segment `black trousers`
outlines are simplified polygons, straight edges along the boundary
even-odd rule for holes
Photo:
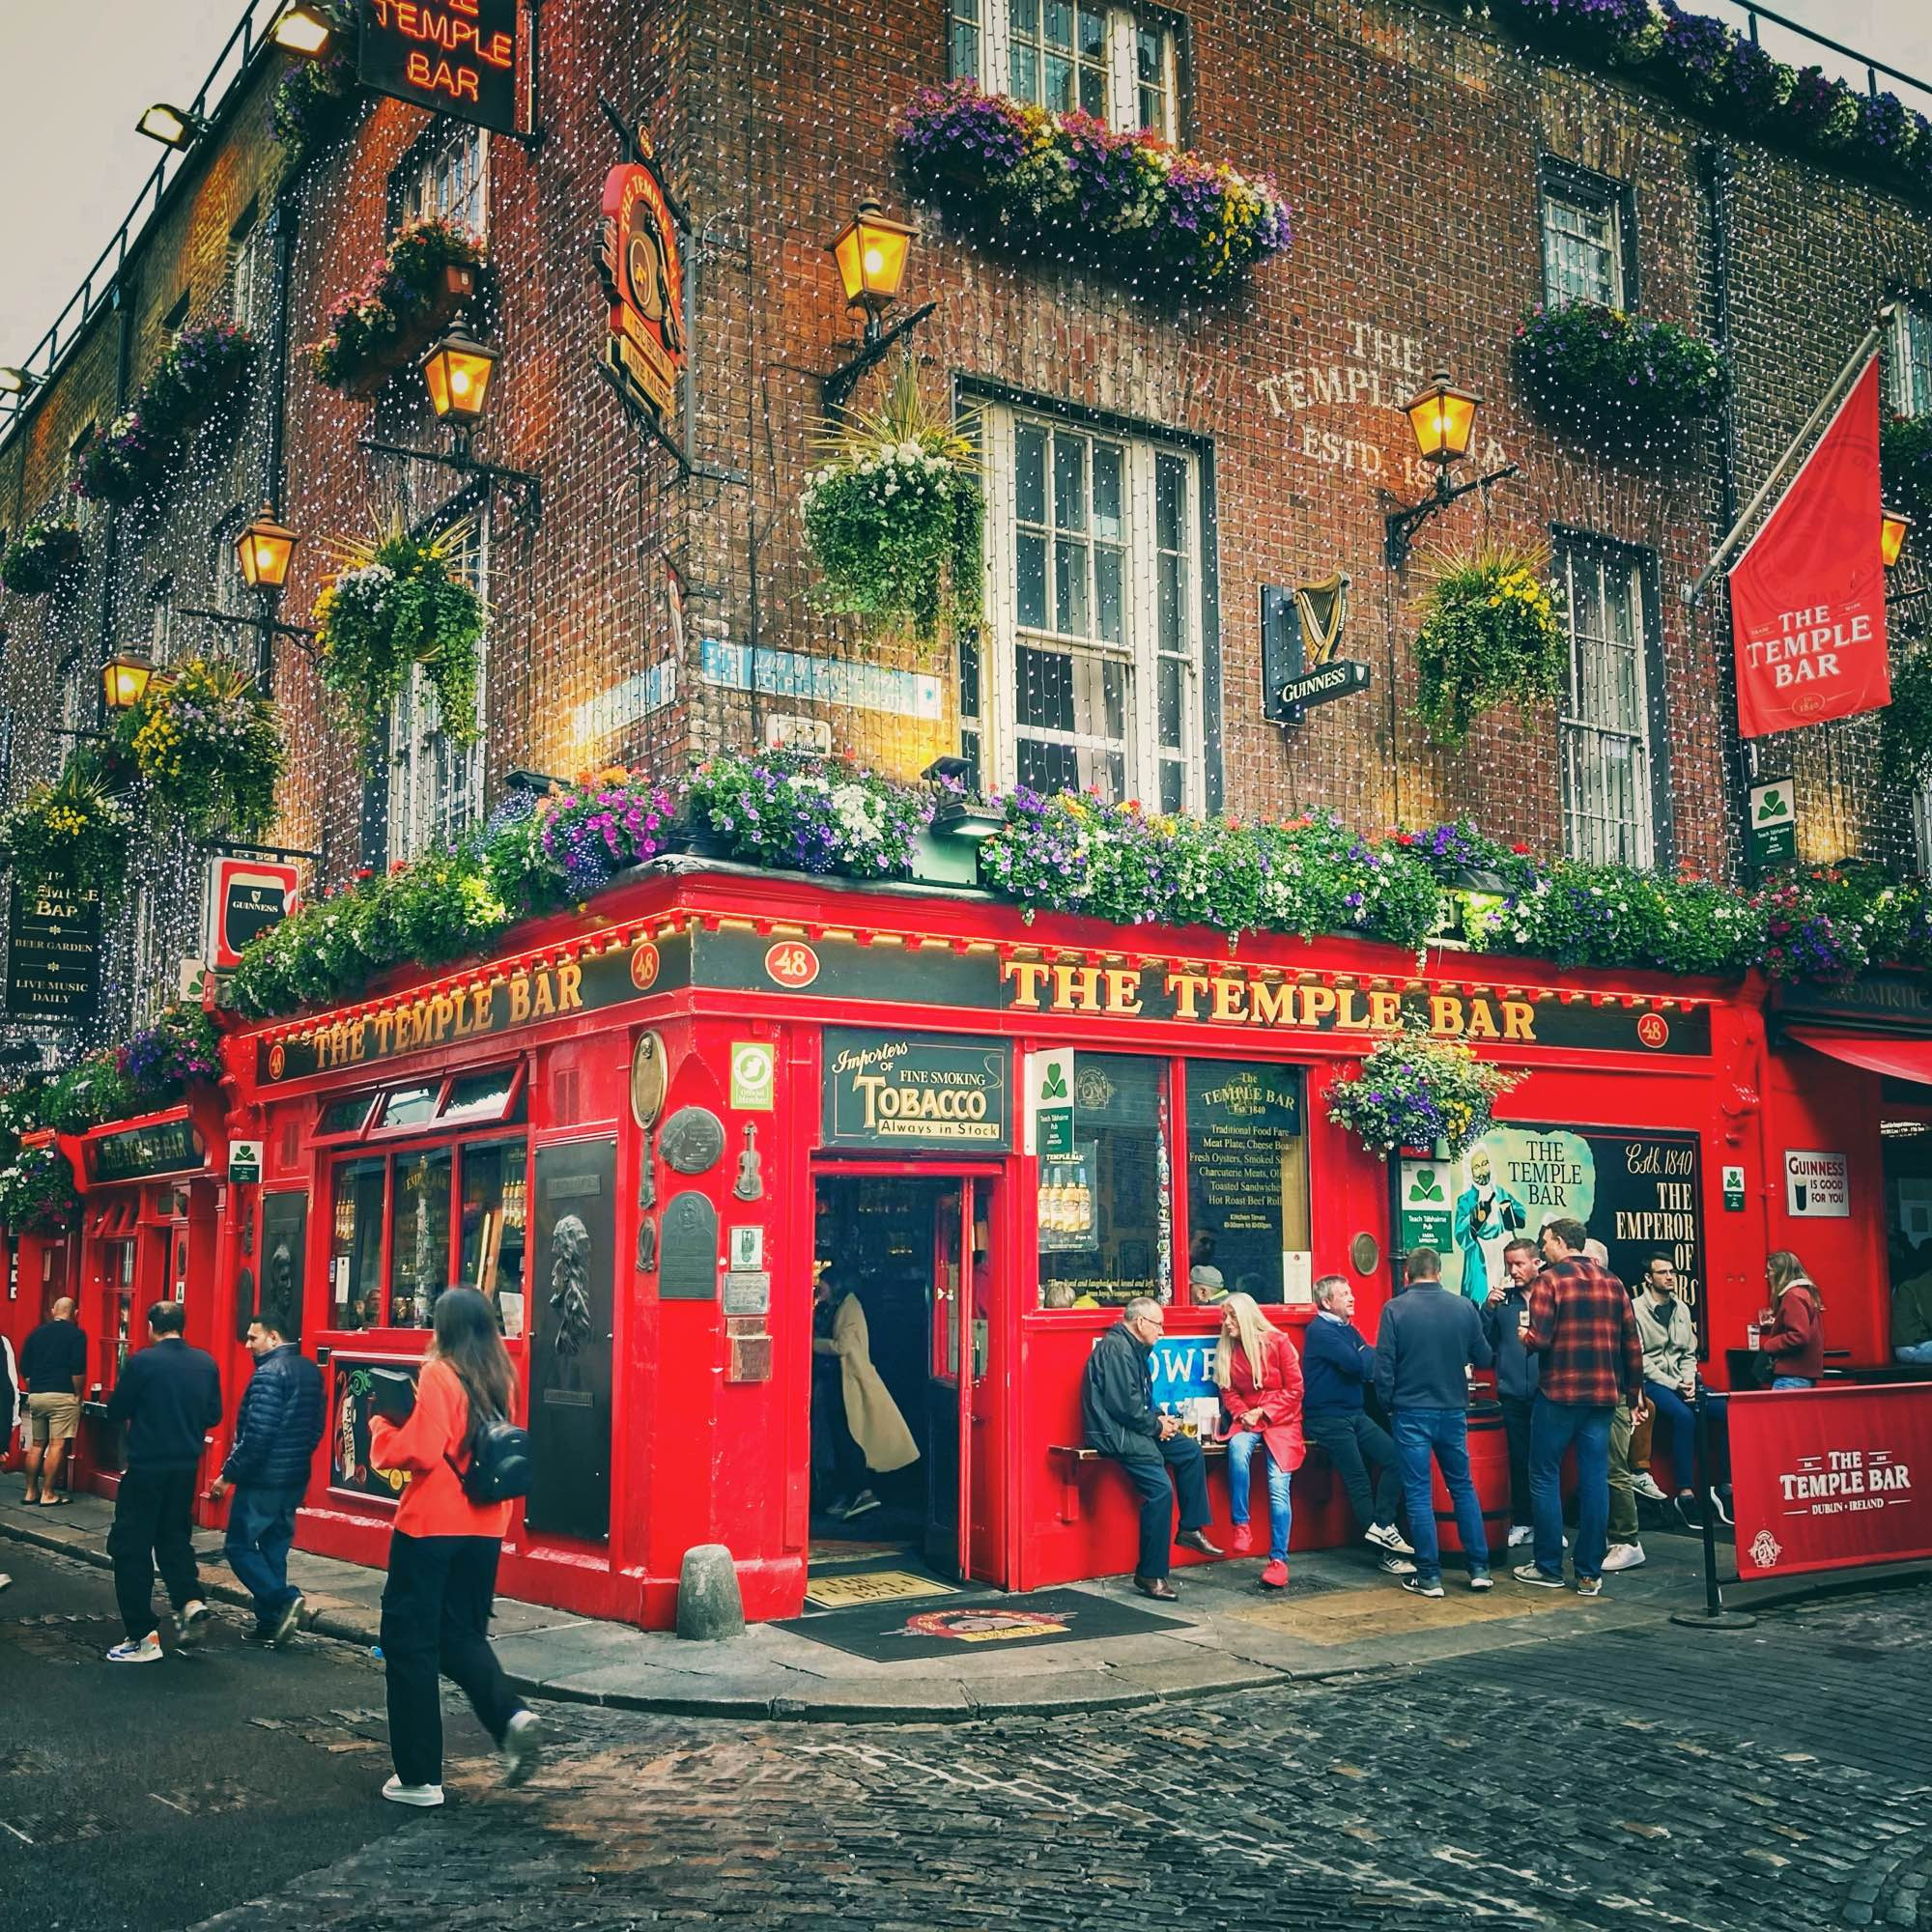
[[[177,1613],[201,1595],[191,1539],[196,1469],[192,1466],[177,1469],[129,1468],[121,1476],[107,1546],[113,1571],[118,1609],[128,1640],[137,1642],[156,1630],[151,1600],[156,1567]]]
[[[414,1537],[396,1531],[391,1540],[387,1577],[382,1601],[380,1639],[384,1658],[391,1755],[397,1777],[407,1785],[441,1782],[442,1734],[439,1677],[445,1674],[465,1691],[481,1724],[500,1744],[510,1719],[525,1706],[510,1687],[487,1638],[501,1542],[482,1537]]]
[[[1203,1457],[1198,1438],[1177,1435],[1158,1445],[1161,1461],[1118,1459],[1142,1497],[1137,1576],[1150,1578],[1166,1577],[1171,1566],[1171,1546],[1175,1532],[1174,1504],[1179,1499],[1180,1531],[1205,1528],[1210,1519]]]
[[[1358,1524],[1363,1528],[1395,1524],[1400,1486],[1393,1442],[1387,1433],[1361,1411],[1303,1414],[1303,1428],[1309,1443],[1323,1448],[1344,1484]],[[1367,1464],[1375,1463],[1379,1471],[1372,1487]]]
[[[1504,1396],[1500,1400],[1508,1446],[1513,1525],[1528,1524],[1533,1521],[1529,1470],[1530,1433],[1533,1400]]]

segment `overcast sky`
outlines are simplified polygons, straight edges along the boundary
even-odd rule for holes
[[[80,40],[66,7],[0,0],[0,178],[9,190],[0,201],[0,364],[25,357],[115,232],[160,151],[133,131],[134,119],[153,100],[191,100],[243,10],[243,0],[91,0]],[[1912,73],[1932,79],[1932,8],[1922,0],[1780,0],[1777,10]],[[1723,0],[1701,0],[1707,11],[1739,16]],[[1783,54],[1776,29],[1766,29],[1766,43]]]

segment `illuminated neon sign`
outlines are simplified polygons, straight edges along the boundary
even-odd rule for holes
[[[426,108],[506,133],[516,132],[516,82],[518,59],[518,0],[364,0],[357,76],[364,85]]]

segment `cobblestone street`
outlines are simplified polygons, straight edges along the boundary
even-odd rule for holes
[[[408,1825],[297,1885],[208,1921],[227,1932],[284,1926],[533,1928],[554,1932],[667,1924],[896,1928],[1632,1926],[1762,1932],[1833,1925],[1932,1925],[1932,1720],[1923,1675],[1932,1596],[1921,1584],[1771,1611],[1753,1633],[1718,1635],[1656,1627],[1557,1637],[1425,1666],[1135,1713],[940,1727],[735,1726],[554,1707],[559,1749],[526,1792],[479,1795],[475,1760],[451,1772],[467,1802]]]

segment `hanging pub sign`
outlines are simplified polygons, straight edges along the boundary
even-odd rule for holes
[[[519,0],[363,0],[357,75],[362,85],[431,110],[505,133],[516,132],[516,78],[518,51]]]
[[[1367,663],[1336,656],[1347,620],[1350,579],[1341,572],[1317,583],[1298,586],[1291,593],[1275,586],[1263,585],[1263,662],[1264,713],[1272,722],[1299,724],[1308,707],[1369,689],[1372,669]]]
[[[605,179],[597,269],[610,312],[605,360],[621,392],[662,423],[674,413],[675,397],[685,359],[683,270],[675,222],[658,174],[647,159],[614,167]]]
[[[1009,1142],[1007,1051],[1003,1046],[893,1032],[834,1029],[827,1029],[823,1046],[824,1143],[827,1147],[947,1148],[1003,1151]]]
[[[216,972],[232,971],[239,963],[242,950],[252,940],[280,922],[297,906],[301,875],[298,865],[219,853],[209,860],[205,885],[203,959]]]
[[[100,910],[98,893],[72,894],[50,882],[26,891],[16,879],[11,893],[8,935],[6,1013],[10,1018],[75,1025],[92,1017],[100,977]]]

